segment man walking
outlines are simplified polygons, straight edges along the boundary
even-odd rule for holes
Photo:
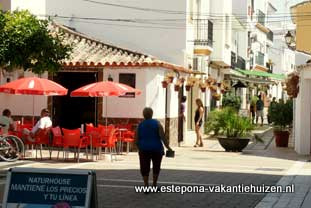
[[[263,115],[264,103],[261,98],[261,94],[260,96],[259,94],[258,99],[256,103],[256,124],[258,124],[258,118],[261,117],[261,126],[263,126],[263,119],[264,121]]]

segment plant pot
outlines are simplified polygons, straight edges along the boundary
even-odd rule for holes
[[[180,85],[174,85],[174,89],[177,93],[180,89]]]
[[[278,147],[288,147],[289,136],[289,132],[287,131],[279,131],[275,130],[274,133],[276,145]]]
[[[200,90],[201,88],[201,92],[206,92],[206,87],[201,87]]]
[[[190,91],[191,87],[190,85],[186,85],[186,87],[185,85],[186,91]]]
[[[162,86],[163,88],[167,88],[168,84],[167,81],[162,81]]]
[[[169,84],[170,83],[172,83],[174,79],[174,77],[168,77]]]
[[[185,82],[185,77],[184,79],[183,77],[179,79],[182,84]]]
[[[248,144],[250,140],[251,139],[239,138],[233,138],[221,137],[217,137],[218,140],[220,144],[225,150],[227,152],[241,152]]]

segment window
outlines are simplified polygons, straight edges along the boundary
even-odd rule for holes
[[[125,84],[134,88],[136,87],[136,74],[132,73],[120,73],[119,76],[119,83]],[[124,95],[119,97],[134,98],[135,98],[135,93],[127,93]]]

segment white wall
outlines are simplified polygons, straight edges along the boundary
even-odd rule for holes
[[[14,95],[10,94],[0,93],[0,111],[1,111],[7,108],[11,110],[12,114],[12,115],[27,116],[33,116],[33,110],[35,116],[40,116],[40,113],[42,109],[47,107],[47,96],[35,95],[36,96],[28,95]],[[13,76],[10,76],[12,82],[13,81],[17,79],[18,79],[18,75],[19,73],[17,71],[13,73]],[[6,77],[1,74],[0,79],[0,83],[1,85],[6,83]],[[27,73],[26,71],[25,76],[26,77],[34,76],[33,75],[32,73]],[[44,78],[47,78],[47,74],[45,74],[40,77]],[[2,73],[1,71],[0,69],[0,73]]]
[[[89,35],[103,40],[106,42],[110,42],[115,45],[150,54],[166,61],[181,65],[184,64],[184,50],[186,46],[186,1],[174,0],[167,1],[163,0],[153,1],[155,0],[133,1],[111,1],[110,3],[125,5],[136,7],[164,10],[184,11],[184,14],[168,14],[164,12],[155,12],[136,10],[97,4],[94,4],[90,2],[73,0],[47,0],[46,6],[48,15],[68,16],[79,17],[92,17],[108,19],[153,19],[153,21],[138,23],[134,23],[114,21],[100,21],[81,20],[73,19],[65,20],[61,18],[54,19],[75,28],[79,31]],[[181,21],[160,21],[157,19],[181,19]]]
[[[300,154],[310,154],[310,143],[311,137],[310,133],[311,117],[311,105],[310,107],[311,100],[311,96],[310,92],[311,86],[311,73],[310,69],[306,68],[300,73],[300,77],[299,92],[297,99],[296,97],[295,114],[295,120],[294,118],[295,126],[295,151]]]
[[[130,98],[108,97],[107,114],[108,117],[119,118],[143,118],[142,114],[142,110],[146,107],[150,107],[153,109],[154,113],[153,117],[159,119],[165,118],[165,90],[168,90],[168,97],[167,101],[168,107],[168,117],[173,118],[178,117],[178,94],[174,90],[174,84],[170,84],[167,89],[162,88],[161,80],[162,82],[165,75],[168,71],[164,69],[158,68],[148,68],[126,69],[112,69],[104,68],[104,80],[108,80],[107,79],[110,74],[115,82],[119,82],[119,73],[136,73],[136,88],[142,91],[142,94],[137,96],[134,98]],[[103,117],[107,116],[106,115],[106,98],[104,98],[103,113]]]
[[[145,75],[146,69],[111,69],[105,68],[104,71],[104,80],[108,80],[107,79],[110,74],[115,82],[119,82],[119,73],[136,73],[136,88],[142,91],[141,95],[136,96],[133,98],[107,97],[107,113],[106,110],[106,98],[104,98],[103,109],[103,117],[106,117],[106,112],[108,117],[119,118],[143,118],[142,111],[146,104],[146,79]],[[147,70],[152,71],[148,69],[147,69]]]
[[[146,83],[145,81],[146,91],[147,91],[145,105],[152,108],[154,112],[154,118],[161,119],[165,118],[165,90],[167,90],[162,87],[161,81],[162,82],[164,78],[165,71],[160,69],[155,68],[151,68],[153,69],[148,70],[148,73],[146,73]]]
[[[311,56],[307,54],[300,52],[296,51],[295,54],[295,62],[296,66],[302,65],[306,64],[307,61],[311,59]]]
[[[212,12],[215,13],[215,12],[223,14],[222,17],[218,17],[214,21],[214,30],[213,39],[214,37],[213,51],[211,54],[211,60],[214,61],[222,61],[229,65],[231,65],[231,45],[232,37],[231,39],[232,27],[232,2],[230,1],[223,0],[219,0],[217,1],[211,1],[210,7]],[[226,14],[228,18],[226,22]]]
[[[124,1],[110,2],[111,3],[143,8],[148,8],[158,10],[163,10],[184,11],[180,14],[169,14],[166,12],[156,12],[130,9],[91,3],[91,2],[72,0],[12,0],[12,9],[18,8],[30,10],[34,15],[48,15],[53,17],[53,20],[74,28],[78,31],[112,44],[145,53],[150,54],[166,61],[181,65],[184,65],[184,51],[186,47],[186,1],[174,0],[167,1],[165,0]],[[109,21],[106,19],[143,19],[142,22]],[[96,21],[82,19],[68,18],[61,18],[61,16],[72,17],[89,17],[104,19]],[[158,19],[179,19],[170,21],[161,21]],[[146,18],[151,20],[146,22]]]
[[[46,6],[47,0],[30,0],[24,1],[26,0],[11,0],[11,10],[17,10],[15,9],[22,10],[26,9],[28,10],[32,13],[36,15],[39,15],[40,18],[45,18],[46,12]]]

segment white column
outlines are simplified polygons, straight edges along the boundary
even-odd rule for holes
[[[304,73],[301,73],[300,90],[298,96],[296,100],[295,113],[295,121],[294,119],[295,125],[295,151],[300,154],[310,154],[310,131],[311,105],[311,91],[310,93],[311,85],[311,80],[309,79],[303,79],[304,77],[303,78]]]

